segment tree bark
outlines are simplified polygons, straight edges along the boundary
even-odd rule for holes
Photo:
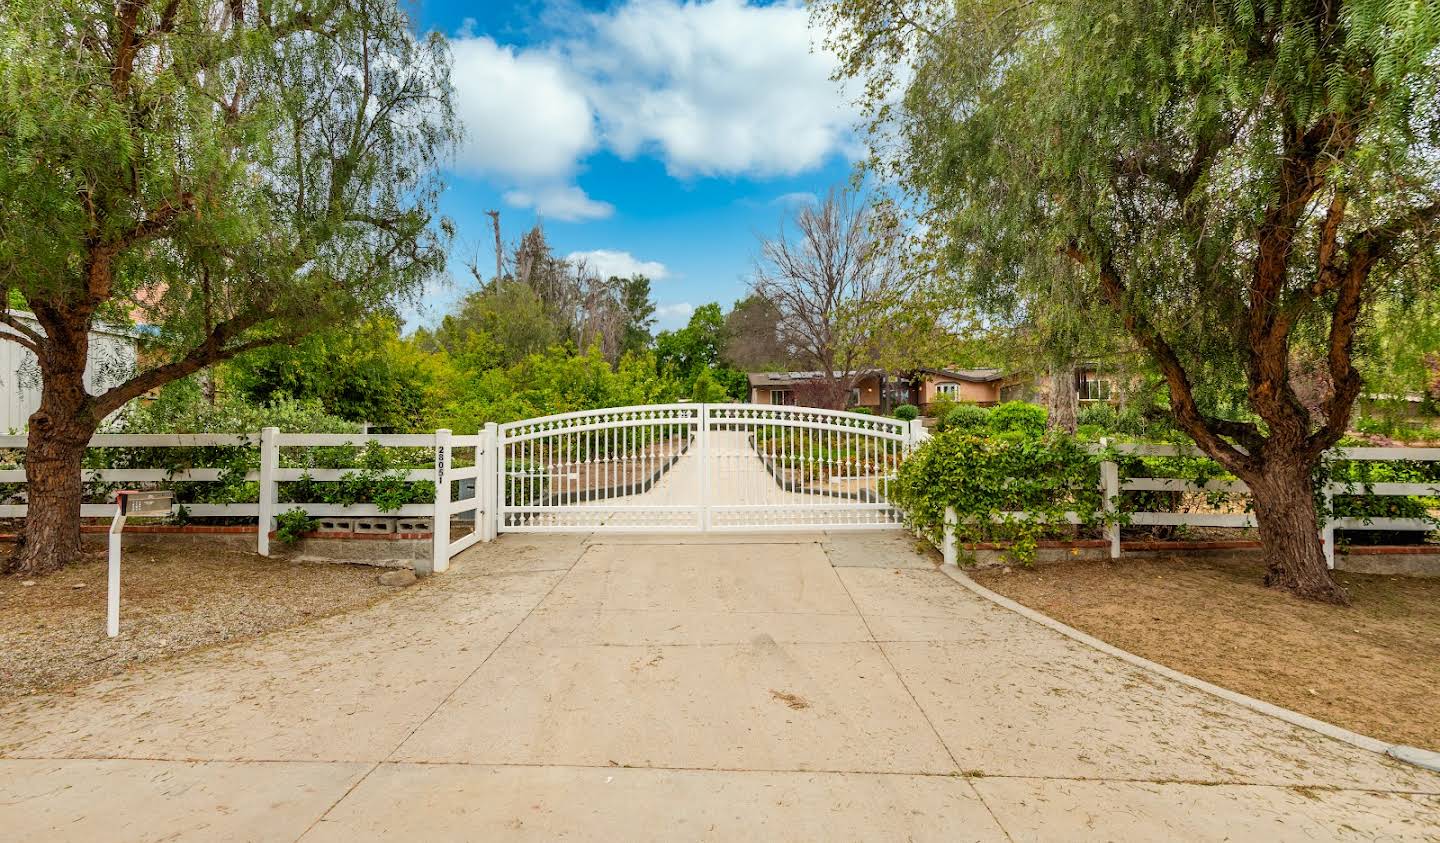
[[[83,347],[77,358],[72,352],[59,361],[53,349],[47,356],[40,408],[29,419],[25,464],[28,508],[20,545],[4,565],[6,573],[37,574],[55,570],[80,557],[80,518],[82,498],[82,461],[89,441],[98,425],[83,381],[85,354]]]
[[[1301,598],[1347,606],[1350,601],[1347,592],[1336,583],[1327,567],[1319,533],[1320,527],[1313,494],[1311,461],[1299,452],[1275,454],[1268,449],[1264,469],[1255,476],[1240,475],[1250,488],[1259,533],[1267,563],[1266,586],[1287,591]]]
[[[1077,394],[1075,380],[1075,369],[1073,365],[1053,366],[1050,376],[1051,381],[1048,402],[1047,426],[1052,431],[1075,434],[1077,426]]]

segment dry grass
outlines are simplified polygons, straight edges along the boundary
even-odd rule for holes
[[[215,547],[174,549],[140,548],[127,550],[122,571],[120,636],[114,640],[105,637],[106,566],[102,549],[53,574],[34,578],[0,577],[0,699],[85,682],[124,671],[141,662],[166,658],[219,643],[244,639],[371,603],[396,590],[378,586],[376,568],[336,564],[303,564],[267,559],[254,554]]]
[[[1336,573],[1354,599],[1353,607],[1337,608],[1297,600],[1262,586],[1262,563],[1255,558],[1133,558],[1117,563],[1068,562],[1027,569],[991,569],[972,572],[972,577],[985,586],[1121,648],[1205,680],[1383,740],[1440,750],[1440,579]]]

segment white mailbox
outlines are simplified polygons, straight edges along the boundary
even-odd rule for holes
[[[122,545],[122,531],[128,516],[169,516],[173,510],[174,496],[172,491],[143,491],[123,490],[116,493],[116,510],[109,533],[108,561],[107,620],[107,636],[113,638],[119,635],[119,623],[120,568]]]

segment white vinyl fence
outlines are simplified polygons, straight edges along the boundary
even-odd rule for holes
[[[1116,512],[1123,492],[1159,492],[1248,494],[1249,488],[1243,481],[1217,479],[1199,483],[1180,477],[1121,477],[1119,464],[1107,459],[1101,463],[1100,484],[1107,511]],[[1331,516],[1328,510],[1321,513],[1321,537],[1328,567],[1334,569],[1336,530],[1430,531],[1437,530],[1437,521],[1427,518],[1367,517]],[[1128,526],[1187,526],[1217,528],[1250,528],[1257,524],[1253,512],[1193,512],[1129,510],[1125,516]],[[1425,482],[1391,482],[1331,481],[1324,490],[1328,502],[1337,496],[1440,496],[1440,480]],[[1328,459],[1339,462],[1440,462],[1440,448],[1388,447],[1349,447],[1332,449]],[[1152,444],[1116,444],[1113,449],[1121,455],[1140,457],[1177,457],[1209,459],[1197,446]],[[947,561],[953,564],[959,557],[954,527],[957,517],[953,509],[948,511],[941,549]],[[1121,525],[1117,523],[1106,527],[1110,558],[1121,557]],[[1066,513],[1069,523],[1081,523],[1077,513]],[[1095,451],[1104,451],[1108,446],[1104,439]],[[1005,517],[1024,517],[1025,513],[1007,513]]]
[[[182,503],[189,516],[256,518],[258,553],[270,555],[270,533],[279,514],[299,508],[312,517],[430,517],[433,523],[432,571],[446,571],[451,557],[477,542],[495,538],[494,510],[483,502],[494,501],[495,449],[485,445],[496,440],[494,424],[478,435],[454,435],[446,429],[430,434],[288,434],[271,427],[252,434],[99,434],[91,439],[90,448],[149,448],[258,447],[258,470],[246,472],[243,480],[260,484],[257,503]],[[345,446],[428,450],[433,455],[429,466],[401,469],[407,482],[434,482],[434,500],[385,510],[374,504],[341,504],[302,501],[278,502],[279,484],[306,480],[319,483],[341,482],[357,468],[283,467],[281,448],[316,448]],[[221,482],[225,468],[194,466],[180,469],[154,468],[121,468],[85,469],[84,480],[125,484],[167,484],[181,482]],[[451,541],[451,515],[474,512],[472,530]],[[108,517],[114,513],[114,504],[82,504],[81,517]],[[0,449],[26,449],[26,435],[0,436]],[[26,483],[24,469],[0,469],[0,483]],[[23,518],[29,508],[23,504],[0,505],[0,517]],[[457,449],[474,453],[473,465],[454,467],[454,457]],[[460,499],[451,487],[458,482],[476,492]]]
[[[313,517],[431,517],[433,524],[432,571],[445,572],[452,557],[477,542],[493,540],[501,527],[500,514],[505,508],[500,486],[502,442],[500,426],[491,423],[477,435],[455,435],[444,429],[431,434],[286,434],[273,427],[251,434],[99,434],[90,441],[90,448],[154,448],[248,447],[258,449],[256,470],[247,471],[241,479],[259,484],[257,503],[184,503],[189,516],[257,519],[257,550],[269,556],[270,535],[279,514],[298,509]],[[282,459],[282,448],[339,448],[424,449],[429,465],[392,469],[408,483],[432,482],[434,499],[387,509],[372,503],[341,504],[311,501],[279,501],[280,484],[344,482],[359,469],[296,466],[297,459]],[[1116,510],[1124,492],[1215,492],[1243,495],[1249,490],[1241,481],[1216,479],[1201,483],[1181,477],[1122,477],[1118,462],[1102,461],[1099,484],[1108,510]],[[154,484],[232,482],[238,479],[225,466],[191,466],[180,468],[115,468],[85,469],[85,481],[115,484]],[[1131,511],[1125,513],[1125,523],[1142,526],[1253,527],[1256,521],[1250,512]],[[1437,525],[1431,518],[1334,517],[1322,514],[1321,532],[1327,560],[1333,568],[1336,530],[1432,531]],[[1440,480],[1421,482],[1331,482],[1324,491],[1327,496],[1440,496]],[[1440,462],[1440,448],[1335,448],[1331,460],[1357,462]],[[1194,446],[1123,444],[1114,447],[1119,455],[1137,457],[1204,457]],[[474,513],[469,531],[451,539],[451,516]],[[958,558],[955,530],[947,525],[942,547],[948,562]],[[83,504],[82,517],[105,517],[113,514],[114,504]],[[1112,558],[1121,556],[1120,524],[1106,527]],[[26,480],[23,468],[0,469],[0,483],[23,484]],[[0,435],[0,449],[24,450],[25,435]],[[0,504],[0,519],[26,516],[26,504]],[[915,424],[907,434],[912,444],[929,437]],[[1066,520],[1079,524],[1079,515],[1068,512]],[[947,524],[955,524],[955,512],[947,513]],[[1003,517],[1024,517],[1024,513],[1010,513]],[[469,493],[460,498],[456,487]]]

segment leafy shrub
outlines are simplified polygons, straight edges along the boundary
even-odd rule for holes
[[[1039,437],[1045,433],[1047,417],[1046,409],[1037,405],[1019,401],[1011,401],[999,405],[989,412],[989,428],[996,433],[1018,433],[1026,436]]]
[[[1107,403],[1097,403],[1084,406],[1079,409],[1076,416],[1077,427],[1095,427],[1108,432],[1114,430],[1118,421],[1118,415],[1113,406]]]
[[[1067,512],[1075,512],[1083,525],[1104,524],[1103,496],[1099,488],[1099,465],[1104,455],[1091,453],[1085,444],[1069,436],[1030,437],[1015,433],[993,436],[978,436],[951,429],[931,438],[901,464],[889,498],[903,510],[909,523],[939,542],[947,507],[954,508],[959,520],[955,532],[960,541],[1009,541],[1011,555],[1024,563],[1032,560],[1039,538],[1068,531]]]
[[[894,408],[892,415],[895,418],[904,421],[910,421],[914,420],[920,416],[920,411],[918,407],[911,404],[903,404]]]
[[[956,406],[956,402],[948,396],[943,394],[937,396],[925,409],[925,414],[937,420],[944,419],[951,409]]]
[[[316,522],[303,509],[295,508],[276,516],[276,538],[283,543],[292,544],[296,542],[306,533],[314,529]]]
[[[1431,497],[1412,496],[1372,495],[1373,484],[1385,482],[1412,483],[1434,483],[1440,488],[1440,463],[1421,461],[1353,461],[1333,460],[1322,466],[1321,475],[1344,487],[1335,494],[1332,503],[1333,517],[1376,518],[1403,518],[1427,520],[1440,528],[1440,520],[1429,514],[1439,501]],[[1423,543],[1425,536],[1423,531],[1347,530],[1343,535],[1352,542],[1363,544],[1402,544]]]
[[[940,418],[937,426],[941,432],[953,430],[978,433],[989,428],[990,420],[990,411],[978,405],[970,403],[961,403],[953,406],[946,415]]]
[[[373,503],[383,511],[393,511],[406,504],[434,501],[434,483],[408,481],[408,468],[431,466],[432,454],[427,448],[389,448],[375,446],[283,447],[279,453],[281,467],[306,469],[323,468],[347,470],[338,482],[318,482],[308,478],[278,484],[278,500],[342,504]],[[232,397],[212,405],[203,399],[193,384],[181,383],[151,404],[134,407],[109,429],[126,433],[256,433],[263,427],[277,427],[283,432],[310,433],[353,433],[359,429],[355,424],[326,413],[318,401],[285,399],[259,406]],[[85,468],[159,468],[174,472],[194,467],[220,468],[218,482],[175,481],[163,484],[175,492],[177,504],[257,502],[260,485],[245,476],[259,469],[259,450],[254,441],[238,446],[92,449],[86,453]],[[87,498],[101,501],[118,483],[87,482]]]
[[[1112,429],[1114,433],[1138,437],[1155,435],[1162,436],[1178,433],[1173,424],[1173,419],[1167,411],[1160,414],[1162,421],[1154,421],[1139,407],[1130,406],[1117,413],[1115,422]]]
[[[342,433],[359,431],[359,425],[328,413],[318,400],[297,400],[285,397],[265,404],[251,403],[232,396],[223,398],[212,404],[203,398],[196,383],[183,381],[168,386],[152,403],[131,405],[109,429],[114,432],[138,434],[159,433],[254,433],[270,425],[288,433]]]
[[[856,406],[848,408],[849,412],[865,415],[874,415],[874,410],[868,407],[862,406]]]
[[[693,401],[703,403],[711,403],[722,402],[728,399],[729,395],[726,389],[712,374],[711,368],[707,367],[698,374],[693,385],[690,396]]]

